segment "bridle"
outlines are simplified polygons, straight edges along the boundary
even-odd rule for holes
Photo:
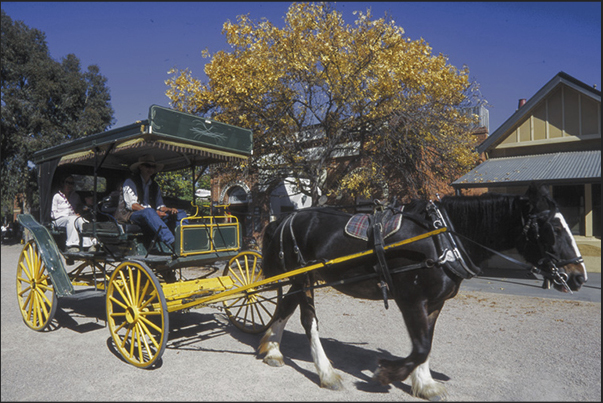
[[[531,241],[537,244],[540,250],[540,255],[544,257],[537,261],[537,265],[531,268],[531,272],[542,275],[543,277],[564,288],[565,291],[572,292],[567,283],[569,276],[566,272],[560,270],[559,268],[570,264],[577,264],[585,262],[581,255],[568,259],[561,259],[554,254],[546,250],[542,242],[539,241],[540,237],[540,227],[538,221],[540,216],[547,215],[544,225],[551,225],[550,221],[555,215],[555,210],[548,210],[535,214],[530,214],[522,229],[522,236],[527,245]],[[522,215],[522,221],[525,221],[523,217]]]

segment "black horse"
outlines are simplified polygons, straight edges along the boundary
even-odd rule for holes
[[[559,291],[578,290],[587,279],[587,273],[574,239],[565,220],[545,188],[531,185],[525,196],[489,194],[478,196],[445,197],[439,202],[414,201],[392,211],[403,216],[399,229],[385,240],[386,245],[427,233],[442,224],[457,235],[447,244],[441,234],[406,244],[398,248],[385,248],[384,256],[389,275],[382,273],[389,290],[388,296],[394,299],[402,313],[412,344],[412,351],[407,357],[397,360],[380,360],[373,378],[384,385],[411,377],[413,394],[426,399],[443,398],[446,393],[444,386],[432,379],[428,364],[435,323],[446,300],[455,296],[463,279],[472,277],[480,270],[478,265],[495,252],[515,248],[532,268],[551,280]],[[377,253],[331,265],[293,277],[291,287],[279,306],[273,323],[262,338],[258,353],[265,354],[264,362],[273,366],[283,366],[283,358],[279,346],[285,325],[299,304],[301,311],[301,321],[311,345],[311,353],[323,388],[342,389],[341,378],[333,369],[320,343],[312,286],[320,279],[345,294],[364,299],[382,299],[383,292],[376,279]],[[343,230],[352,215],[330,208],[311,208],[299,211],[266,226],[263,243],[264,273],[269,277],[319,261],[326,261],[370,249],[375,242],[370,235],[368,241],[350,236]],[[441,248],[448,244],[448,250]]]

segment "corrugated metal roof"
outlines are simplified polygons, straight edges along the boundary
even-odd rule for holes
[[[596,149],[591,151],[568,152],[490,159],[482,163],[465,175],[453,182],[452,186],[456,188],[481,187],[487,187],[525,184],[534,181],[561,182],[590,181],[601,178],[601,151]]]

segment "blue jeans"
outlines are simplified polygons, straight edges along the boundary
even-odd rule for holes
[[[131,222],[139,226],[144,230],[152,231],[154,234],[158,234],[159,240],[170,246],[175,240],[174,235],[168,226],[170,215],[166,215],[165,217],[160,217],[153,208],[146,208],[145,209],[134,211],[130,218]],[[176,218],[177,222],[188,216],[185,211],[179,209]]]

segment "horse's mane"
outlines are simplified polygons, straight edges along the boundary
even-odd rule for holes
[[[447,196],[442,199],[441,204],[448,214],[456,231],[489,247],[505,248],[509,249],[514,247],[518,232],[521,228],[521,205],[519,201],[522,196],[487,193],[479,196]]]

